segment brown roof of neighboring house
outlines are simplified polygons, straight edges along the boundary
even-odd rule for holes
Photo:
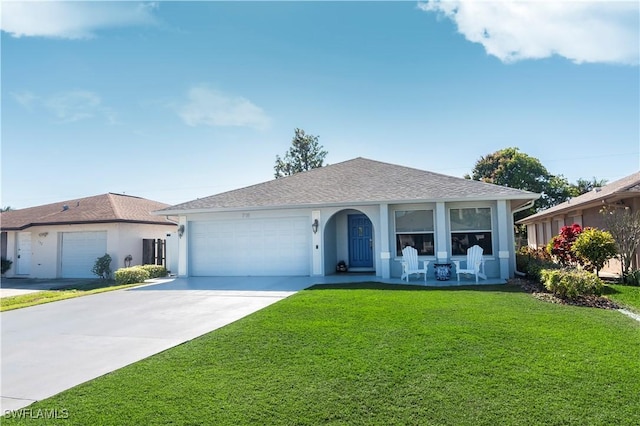
[[[554,206],[522,219],[517,223],[527,224],[535,221],[578,209],[582,209],[586,208],[615,202],[631,196],[640,196],[640,171],[613,182],[600,188],[596,188],[588,192],[558,205]]]
[[[287,208],[336,205],[360,205],[370,203],[388,203],[440,201],[489,200],[501,199],[506,200],[523,200],[523,204],[539,197],[539,194],[477,181],[454,177],[397,165],[361,158],[351,160],[323,167],[239,189],[176,205],[155,213],[158,214],[175,214],[200,211],[217,211],[231,209]]]
[[[70,200],[34,207],[8,211],[0,213],[0,223],[2,231],[25,229],[32,226],[45,225],[74,224],[120,222],[171,225],[175,225],[175,223],[162,216],[151,215],[151,211],[167,208],[167,204],[132,196],[110,193],[100,195]]]

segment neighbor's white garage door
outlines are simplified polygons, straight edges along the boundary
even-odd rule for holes
[[[107,231],[100,231],[98,232],[67,232],[62,234],[62,239],[61,274],[63,278],[95,278],[92,272],[93,267],[97,258],[105,255],[107,248]]]
[[[223,221],[205,221],[189,222],[189,244],[190,276],[247,276],[310,275],[310,237],[311,229],[308,218],[302,217],[293,218],[251,219]]]

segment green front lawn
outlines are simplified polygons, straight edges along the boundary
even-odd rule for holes
[[[624,285],[620,285],[608,284],[605,288],[604,295],[618,304],[629,310],[640,314],[640,287]]]
[[[441,289],[395,286],[396,291],[373,283],[357,289],[308,289],[243,319],[204,336],[30,406],[31,414],[45,409],[69,412],[67,421],[52,420],[50,424],[105,425],[141,424],[290,425],[344,424],[405,425],[640,425],[640,323],[614,311],[550,304],[535,299],[511,286]],[[35,420],[25,419],[22,423],[33,425]]]

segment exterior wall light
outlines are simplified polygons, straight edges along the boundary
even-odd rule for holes
[[[185,227],[183,224],[178,227],[178,236],[181,238],[183,235],[185,231]]]
[[[315,219],[313,223],[312,224],[312,230],[314,234],[316,234],[318,230],[319,224],[318,219]]]

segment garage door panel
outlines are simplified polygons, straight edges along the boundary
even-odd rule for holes
[[[234,221],[204,222],[190,222],[190,233],[189,257],[190,261],[190,276],[226,276],[271,275],[308,275],[310,270],[309,233],[305,225],[309,219],[302,217],[297,218],[249,219]]]
[[[104,256],[107,250],[107,231],[98,231],[96,232],[66,232],[62,234],[61,274],[62,278],[94,278],[92,271],[94,265],[97,258]]]

